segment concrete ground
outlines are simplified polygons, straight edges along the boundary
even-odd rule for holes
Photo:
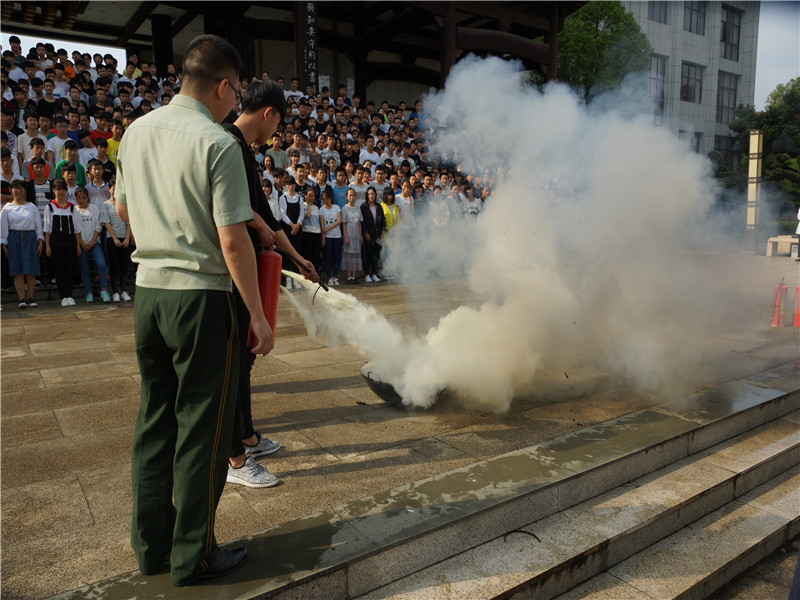
[[[10,598],[41,598],[137,569],[129,544],[131,435],[138,404],[138,372],[133,348],[132,304],[84,305],[64,309],[52,300],[35,309],[21,310],[7,297],[1,316],[2,372],[2,596]],[[252,376],[254,421],[262,433],[281,442],[285,448],[262,461],[284,484],[266,491],[227,485],[218,513],[217,536],[222,543],[355,499],[515,449],[642,408],[664,398],[632,391],[620,377],[589,365],[570,369],[569,379],[560,377],[564,369],[542,374],[536,392],[514,402],[508,415],[497,416],[441,406],[427,412],[396,410],[372,395],[358,373],[364,359],[349,345],[324,345],[309,339],[298,317],[282,298],[275,351],[256,361]],[[694,389],[714,385],[783,364],[800,356],[800,329],[770,327],[772,289],[785,276],[792,306],[800,269],[794,260],[732,253],[709,253],[696,256],[709,284],[730,288],[724,324],[708,332],[707,359],[703,369],[683,383]],[[424,330],[460,302],[474,302],[462,281],[448,281],[410,289],[391,283],[340,287],[396,322]]]

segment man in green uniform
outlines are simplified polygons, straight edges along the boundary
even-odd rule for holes
[[[126,132],[117,155],[117,211],[122,219],[129,221],[138,246],[133,258],[138,264],[135,304],[136,349],[141,375],[141,404],[135,428],[132,465],[133,507],[131,540],[142,574],[156,574],[169,558],[173,583],[181,586],[232,572],[248,558],[245,548],[219,549],[214,536],[215,513],[226,479],[236,394],[239,357],[235,307],[231,292],[233,280],[251,316],[251,327],[258,341],[252,352],[265,355],[273,348],[273,337],[262,311],[258,290],[254,249],[246,230],[246,222],[252,220],[246,175],[238,142],[218,124],[237,101],[241,58],[230,43],[216,36],[206,35],[193,39],[185,53],[181,91],[170,104],[135,121]]]

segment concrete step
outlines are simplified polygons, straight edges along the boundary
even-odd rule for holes
[[[647,600],[658,599],[703,599],[795,537],[800,533],[800,467],[796,466],[730,503],[563,595],[557,600],[617,600],[624,598]]]
[[[509,532],[500,537],[361,596],[356,600],[395,600],[529,598],[548,600],[597,574],[593,580],[563,598],[577,600],[608,589],[605,599],[636,598],[683,598],[683,587],[695,586],[701,593],[690,597],[703,597],[789,540],[800,526],[800,411],[740,435],[735,438],[541,520]],[[692,537],[700,527],[705,537]],[[653,582],[672,587],[665,592]]]
[[[55,598],[131,598],[136,597],[203,598],[313,598],[317,600],[355,598],[491,541],[515,545],[537,540],[526,533],[510,533],[548,517],[569,529],[574,525],[558,513],[621,486],[800,409],[800,360],[741,380],[729,382],[683,398],[630,414],[422,480],[414,482],[292,521],[230,544],[247,546],[251,557],[244,567],[218,584],[179,589],[172,588],[168,574],[146,577],[135,572],[73,590]],[[706,499],[683,507],[680,493],[672,499],[672,514],[681,527],[719,505],[700,508],[705,503],[725,502],[786,468],[780,453],[795,456],[797,449],[789,444],[772,457],[739,464],[734,471],[708,463],[703,466],[719,479]],[[609,563],[599,560],[581,581],[606,569]],[[699,475],[675,474],[690,482],[693,477],[706,481],[704,470]],[[649,544],[659,537],[651,532],[639,534]],[[573,569],[583,573],[583,558],[577,558]],[[545,553],[563,556],[557,544]],[[569,587],[554,586],[551,593],[561,593]],[[784,419],[780,426],[790,428],[794,422]],[[616,550],[621,561],[624,551]]]

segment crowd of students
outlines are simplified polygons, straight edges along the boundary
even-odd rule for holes
[[[76,273],[83,285],[86,302],[94,302],[90,260],[94,263],[102,302],[130,301],[127,286],[133,267],[129,257],[135,245],[129,226],[116,215],[113,192],[117,151],[127,126],[139,117],[168,103],[180,88],[180,73],[170,64],[162,76],[155,65],[131,55],[121,73],[113,56],[56,50],[52,44],[39,43],[24,54],[18,38],[10,36],[11,49],[2,52],[2,156],[0,160],[0,191],[3,255],[3,288],[15,287],[21,308],[35,307],[34,287],[55,282],[63,307],[75,305],[73,291]],[[329,285],[339,285],[339,269],[346,272],[347,283],[380,282],[381,251],[395,229],[413,229],[421,218],[446,228],[451,220],[478,217],[495,184],[496,173],[462,173],[455,157],[432,156],[428,148],[433,129],[426,124],[421,101],[414,105],[365,102],[340,84],[335,95],[325,86],[318,92],[309,84],[301,92],[298,78],[292,78],[284,93],[289,107],[285,121],[267,146],[251,148],[263,177],[262,186],[274,213],[299,252],[324,272]],[[284,88],[284,79],[275,79]]]

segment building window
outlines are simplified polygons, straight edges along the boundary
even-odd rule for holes
[[[684,62],[682,64],[680,99],[687,102],[698,103],[702,103],[702,80],[704,68],[702,66]]]
[[[699,1],[684,1],[684,30],[703,36],[705,29],[705,2]]]
[[[702,132],[695,132],[692,139],[692,148],[696,153],[700,152],[702,142],[703,134]]]
[[[651,57],[649,81],[649,89],[650,97],[654,105],[654,112],[655,122],[659,124],[663,122],[665,83],[666,63],[667,57],[654,54]]]
[[[667,1],[650,1],[648,4],[648,20],[654,21],[665,24],[667,23]]]
[[[724,6],[722,8],[720,57],[730,60],[738,62],[739,58],[739,45],[741,18],[740,12]]]
[[[693,151],[699,153],[702,144],[703,134],[702,132],[690,132],[686,130],[679,130],[678,135],[679,139],[688,144]]]
[[[736,148],[736,142],[735,138],[724,136],[715,136],[714,146],[714,150],[720,153],[720,164],[732,172],[736,171],[736,161],[737,157]]]
[[[733,121],[737,100],[738,77],[739,76],[721,71],[718,74],[717,98],[716,109],[716,122],[726,124],[728,124]]]

